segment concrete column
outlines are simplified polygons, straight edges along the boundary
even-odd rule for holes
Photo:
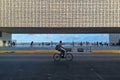
[[[10,40],[11,42],[12,37],[11,33],[1,32],[0,31],[1,36],[0,34],[0,47],[7,46],[8,46],[8,41]]]
[[[119,43],[120,38],[120,34],[109,34],[109,42],[112,43],[116,44]]]

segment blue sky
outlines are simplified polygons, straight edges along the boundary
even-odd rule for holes
[[[30,41],[39,42],[48,42],[53,41],[57,42],[61,40],[64,42],[69,42],[74,41],[78,42],[79,41],[80,42],[81,41],[85,42],[86,41],[94,42],[99,41],[108,42],[109,40],[109,35],[107,34],[12,34],[12,40],[17,40],[17,42],[32,42]]]

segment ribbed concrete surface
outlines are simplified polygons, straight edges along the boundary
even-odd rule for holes
[[[0,26],[3,27],[40,27],[76,27],[119,27],[120,23],[120,14],[119,16],[120,10],[119,11],[120,5],[120,0],[0,0],[0,23],[1,21]]]

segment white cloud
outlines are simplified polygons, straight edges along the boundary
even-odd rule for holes
[[[45,34],[44,36],[47,38],[52,39],[53,37],[53,35],[51,34]]]
[[[109,35],[107,34],[89,34],[91,35],[87,34],[18,34],[20,35],[16,34],[13,34],[12,37],[12,39],[19,41],[33,41],[31,40],[38,41],[60,41],[58,40],[67,41],[108,41]]]
[[[105,37],[108,37],[108,34],[101,34]]]
[[[74,38],[80,38],[80,36],[79,35],[75,35]]]
[[[60,37],[60,39],[66,38],[64,37],[66,36],[62,34],[58,36]]]

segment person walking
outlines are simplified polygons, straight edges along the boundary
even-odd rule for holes
[[[34,44],[33,40],[30,45],[32,48],[33,46],[33,42]]]

